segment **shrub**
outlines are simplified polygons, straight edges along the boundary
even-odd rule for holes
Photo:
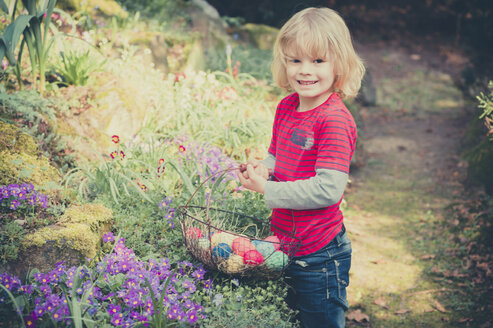
[[[76,51],[60,52],[61,62],[56,65],[55,69],[60,75],[62,80],[62,84],[71,85],[83,86],[87,84],[91,73],[101,70],[101,69],[105,62],[98,60],[92,56],[89,50],[84,52]]]
[[[492,90],[488,96],[482,93],[477,97],[479,103],[479,107],[482,111],[479,115],[479,119],[481,119],[484,124],[482,129],[477,127],[478,120],[476,118],[472,125],[473,129],[476,129],[476,132],[473,131],[475,143],[466,153],[465,156],[469,163],[468,170],[468,176],[474,181],[478,182],[483,185],[488,193],[493,194],[493,176],[491,173],[491,169],[493,165],[493,81],[489,85],[490,89]],[[470,140],[468,144],[472,144]]]

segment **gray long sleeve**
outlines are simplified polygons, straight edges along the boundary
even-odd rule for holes
[[[306,209],[315,209],[329,206],[338,203],[342,196],[348,180],[348,174],[336,170],[324,169],[318,169],[314,177],[303,180],[280,182],[268,181],[265,186],[264,195],[266,205],[270,208],[284,208],[301,210]],[[267,158],[261,162],[272,170],[275,166],[275,157],[269,153]]]

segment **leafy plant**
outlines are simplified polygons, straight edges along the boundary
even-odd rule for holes
[[[65,109],[63,103],[55,98],[45,98],[33,90],[23,90],[11,93],[7,93],[4,87],[0,84],[0,114],[3,120],[11,123],[15,122],[20,125],[21,129],[30,135],[36,137],[42,150],[44,155],[56,163],[63,169],[73,166],[74,156],[69,153],[66,141],[56,132],[57,112],[63,112]]]
[[[476,97],[479,103],[478,108],[483,110],[479,117],[480,119],[484,119],[486,127],[487,127],[489,136],[491,141],[493,141],[493,81],[489,81],[489,87],[491,91],[489,95],[482,93]]]
[[[493,161],[493,105],[493,81],[488,85],[492,91],[488,96],[482,93],[477,97],[479,103],[478,107],[482,112],[477,116],[483,120],[486,127],[486,134],[484,128],[480,129],[476,126],[479,121],[475,118],[472,125],[475,131],[473,131],[474,137],[469,148],[465,154],[465,157],[469,164],[468,169],[468,176],[485,187],[486,191],[491,194],[493,193],[493,177],[490,172]]]
[[[92,56],[89,50],[84,52],[76,51],[60,52],[61,59],[61,63],[57,64],[55,68],[62,78],[63,83],[67,85],[78,85],[83,86],[87,84],[91,73],[101,70],[101,69],[105,62],[97,60]]]
[[[50,34],[51,17],[57,0],[41,0],[39,6],[36,5],[37,0],[23,0],[22,2],[28,14],[21,14],[15,18],[18,0],[15,0],[13,9],[11,13],[12,23],[8,25],[0,39],[0,59],[7,55],[10,65],[16,65],[16,73],[19,85],[22,85],[20,66],[24,46],[27,45],[31,65],[33,80],[36,84],[36,75],[39,74],[39,92],[43,95],[45,88],[45,72],[48,55],[54,39]],[[3,0],[0,0],[0,8],[9,15],[9,9]],[[14,53],[21,35],[24,35],[16,58]]]
[[[259,281],[241,282],[237,280],[224,279],[218,278],[214,288],[209,292],[201,291],[198,295],[202,303],[205,304],[205,311],[207,318],[203,320],[204,326],[211,327],[237,327],[241,328],[258,327],[298,327],[294,319],[295,312],[289,308],[285,301],[288,286],[281,281]]]

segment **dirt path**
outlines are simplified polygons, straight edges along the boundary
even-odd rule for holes
[[[396,47],[381,47],[374,45],[359,45],[360,50],[373,74],[379,100],[374,108],[362,108],[360,132],[366,153],[366,165],[352,173],[352,180],[346,194],[347,207],[345,211],[345,220],[353,245],[353,261],[350,287],[348,291],[351,309],[348,313],[349,327],[463,327],[461,308],[463,291],[443,279],[434,279],[429,274],[433,269],[435,255],[447,249],[447,236],[438,236],[433,233],[433,226],[444,219],[444,208],[465,191],[462,184],[465,168],[458,155],[458,148],[466,127],[464,108],[469,106],[452,82],[453,67],[444,67],[429,53],[424,55]]]

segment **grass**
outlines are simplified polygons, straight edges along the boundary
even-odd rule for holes
[[[395,111],[417,112],[422,115],[428,112],[443,112],[447,110],[460,108],[463,104],[462,93],[454,86],[450,75],[437,72],[427,72],[418,70],[406,73],[399,77],[387,78],[382,80],[380,85],[377,88],[377,98],[379,102],[379,106]]]

